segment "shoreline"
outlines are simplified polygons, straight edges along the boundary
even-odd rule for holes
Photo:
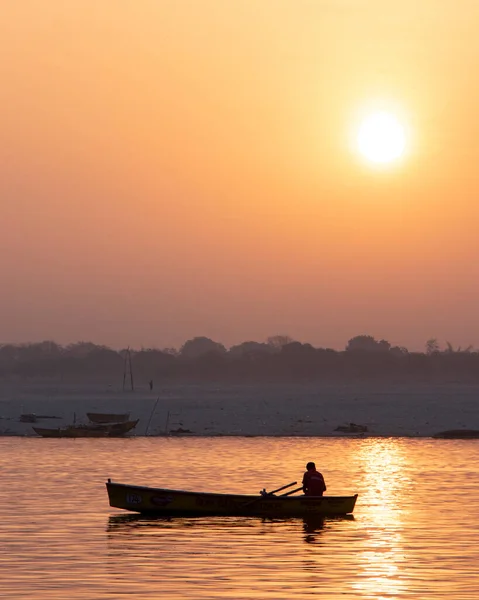
[[[402,438],[409,439],[440,439],[430,435],[414,435],[402,434],[398,435],[390,434],[382,434],[360,435],[356,434],[346,435],[337,435],[329,434],[315,435],[293,434],[230,434],[226,433],[210,434],[154,434],[142,435],[128,434],[123,436],[90,438],[87,437],[83,438],[45,438],[35,433],[21,433],[17,432],[7,433],[0,432],[0,438],[5,437],[37,438],[38,439],[98,439],[102,440],[109,439],[115,440],[122,439],[137,439],[158,438],[173,439],[196,438],[204,439],[229,438],[289,438],[320,439],[382,439],[393,438],[398,439]],[[460,440],[465,438],[456,438]]]
[[[80,425],[88,422],[86,413],[129,413],[131,420],[139,419],[138,426],[126,437],[290,437],[327,438],[426,438],[447,430],[479,430],[479,384],[417,385],[368,384],[358,385],[304,384],[220,385],[216,384],[194,385],[164,385],[156,390],[141,389],[127,392],[107,384],[50,384],[40,381],[0,383],[0,437],[40,437],[32,430],[32,426],[54,429],[74,424]],[[346,428],[352,423],[367,429],[351,432],[340,431],[337,427]],[[37,422],[21,422],[21,415],[37,415]]]

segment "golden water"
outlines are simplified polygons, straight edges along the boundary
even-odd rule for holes
[[[186,599],[271,599],[342,598],[395,599],[407,598],[463,600],[479,599],[479,483],[479,442],[397,439],[239,438],[155,438],[62,440],[2,438],[0,442],[0,598],[70,599],[161,598]],[[109,507],[104,483],[108,477],[120,482],[209,491],[256,493],[265,486],[268,490],[301,478],[305,462],[314,459],[325,476],[330,495],[360,493],[353,518],[311,523],[301,519],[267,520],[256,518],[210,518],[155,520],[122,513]]]

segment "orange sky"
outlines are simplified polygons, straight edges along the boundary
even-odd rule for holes
[[[0,105],[2,143],[0,147],[0,270],[2,277],[0,342],[54,339],[62,343],[83,339],[116,346],[177,346],[195,335],[206,335],[229,345],[282,332],[319,346],[342,348],[351,336],[365,332],[411,348],[421,348],[430,336],[464,345],[479,344],[479,238],[479,120],[476,115],[479,102],[479,3],[475,0],[401,0],[101,0],[6,0],[0,4]],[[408,124],[410,141],[406,157],[396,166],[378,171],[359,159],[350,145],[361,116],[374,109],[389,109]]]

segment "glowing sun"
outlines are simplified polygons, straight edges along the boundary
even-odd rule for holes
[[[404,127],[394,115],[386,112],[378,112],[370,115],[361,123],[357,137],[357,147],[362,156],[374,163],[383,164],[390,163],[402,157],[404,153],[406,145],[406,136]]]

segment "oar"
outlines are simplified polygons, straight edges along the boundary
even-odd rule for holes
[[[290,487],[297,484],[297,481],[290,483],[274,490],[265,494],[260,495],[259,497],[249,501],[242,505],[241,508],[243,508],[247,507],[268,496],[274,495],[277,492],[281,491]]]
[[[281,494],[280,497],[285,497],[293,494],[297,492],[302,490],[303,488],[303,486],[302,486],[295,489],[284,494]]]
[[[266,495],[272,495],[278,492],[288,488],[292,486],[297,484],[297,481],[290,483],[272,491],[267,493]],[[263,495],[262,497],[264,497]]]

